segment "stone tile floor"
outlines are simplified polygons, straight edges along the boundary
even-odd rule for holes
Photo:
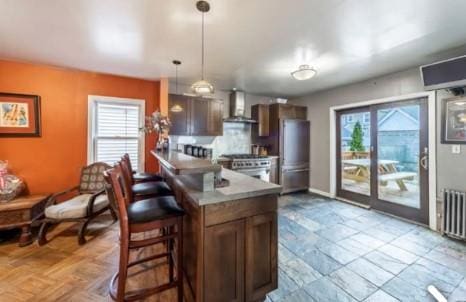
[[[427,285],[434,285],[451,301],[466,301],[466,244],[449,239],[427,229],[395,218],[338,201],[313,194],[301,193],[281,197],[278,223],[279,229],[279,288],[268,295],[266,301],[294,302],[321,301],[329,302],[334,301],[435,301],[427,291]]]

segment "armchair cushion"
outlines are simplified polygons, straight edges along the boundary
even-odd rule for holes
[[[78,218],[82,218],[87,216],[87,208],[92,194],[80,194],[70,199],[55,205],[50,206],[45,209],[45,214],[46,218],[61,219]],[[99,194],[95,199],[93,208],[95,212],[96,211],[101,210],[109,204],[108,200],[107,195],[103,194]]]
[[[85,167],[81,171],[80,184],[79,190],[81,194],[90,193],[94,193],[101,190],[105,188],[105,181],[103,175],[104,171],[110,168],[108,164],[100,162],[97,162]]]

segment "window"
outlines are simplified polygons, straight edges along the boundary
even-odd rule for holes
[[[352,123],[353,121],[353,115],[352,114],[348,114],[347,116],[346,114],[346,122],[348,123]]]
[[[138,130],[144,123],[144,116],[145,108],[143,100],[125,99],[109,97],[93,96],[89,96],[89,119],[88,152],[88,163],[92,163],[98,161],[107,163],[111,165],[120,160],[123,154],[128,153],[130,156],[133,168],[142,171],[144,166],[144,135]]]
[[[363,123],[367,124],[370,123],[370,113],[364,113],[363,118]]]

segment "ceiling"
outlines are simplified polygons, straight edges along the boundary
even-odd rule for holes
[[[256,94],[291,97],[357,81],[430,62],[433,54],[466,44],[466,1],[460,0],[276,0],[211,0],[211,11],[206,14],[206,77],[218,89],[228,90],[234,87]],[[200,13],[195,9],[195,0],[76,0],[72,1],[54,0],[0,0],[0,57],[4,58],[37,62],[148,79],[173,78],[175,72],[171,61],[176,58],[182,61],[179,71],[181,83],[189,84],[200,78],[201,44]],[[301,64],[308,64],[317,69],[317,77],[307,81],[295,81],[289,74]]]

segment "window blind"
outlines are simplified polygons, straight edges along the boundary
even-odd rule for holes
[[[140,106],[129,104],[114,104],[106,102],[97,102],[95,110],[95,123],[94,127],[95,131],[94,142],[94,160],[107,163],[111,165],[120,160],[123,154],[128,153],[131,159],[133,169],[139,168],[139,157],[141,146],[139,128],[141,124],[140,117]]]

